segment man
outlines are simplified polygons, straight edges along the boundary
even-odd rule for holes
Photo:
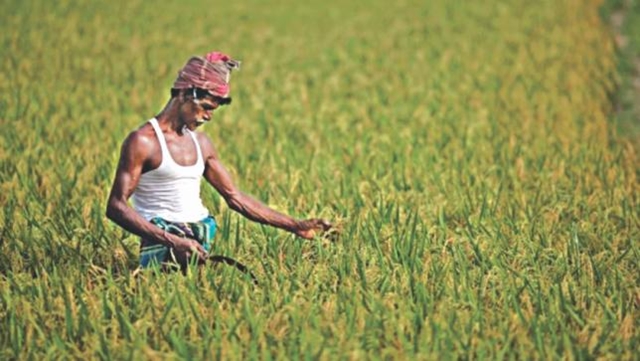
[[[171,90],[171,99],[157,116],[128,135],[122,146],[120,158],[106,211],[107,217],[123,228],[141,237],[141,249],[140,266],[146,267],[152,264],[176,263],[184,267],[193,256],[201,263],[206,259],[216,227],[215,221],[203,205],[200,196],[200,182],[202,176],[217,190],[231,208],[251,220],[283,229],[305,239],[312,239],[318,231],[327,231],[332,225],[321,219],[297,220],[274,210],[238,190],[220,161],[213,145],[205,134],[193,130],[212,119],[213,114],[219,107],[230,103],[229,90],[230,71],[239,67],[239,62],[222,53],[212,52],[203,57],[192,57],[181,70]],[[127,202],[133,196],[133,209]]]

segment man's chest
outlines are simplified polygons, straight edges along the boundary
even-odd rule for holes
[[[180,166],[192,166],[196,164],[198,160],[198,150],[194,139],[189,135],[187,134],[182,136],[165,136],[164,150],[162,149],[162,145],[160,144],[156,147],[157,151],[154,151],[146,167],[145,171],[156,169],[165,162],[175,163]],[[171,159],[164,159],[165,156]]]

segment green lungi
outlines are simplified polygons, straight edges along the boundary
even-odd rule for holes
[[[185,238],[189,238],[195,240],[202,245],[208,253],[211,249],[212,241],[215,235],[217,225],[213,216],[209,216],[198,222],[170,222],[158,217],[151,219],[150,222],[169,233]],[[169,246],[163,245],[153,241],[143,240],[140,252],[140,267],[145,268],[155,264],[160,265],[163,263],[171,261],[171,251]]]

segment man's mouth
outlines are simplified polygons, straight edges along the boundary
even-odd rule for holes
[[[211,116],[205,116],[207,115],[200,117],[196,119],[196,121],[198,124],[202,124],[211,120]]]

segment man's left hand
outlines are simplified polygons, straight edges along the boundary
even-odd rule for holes
[[[302,238],[310,240],[314,238],[317,234],[318,231],[321,234],[331,229],[332,225],[328,221],[321,219],[309,219],[307,220],[298,221],[296,228],[293,233]]]

